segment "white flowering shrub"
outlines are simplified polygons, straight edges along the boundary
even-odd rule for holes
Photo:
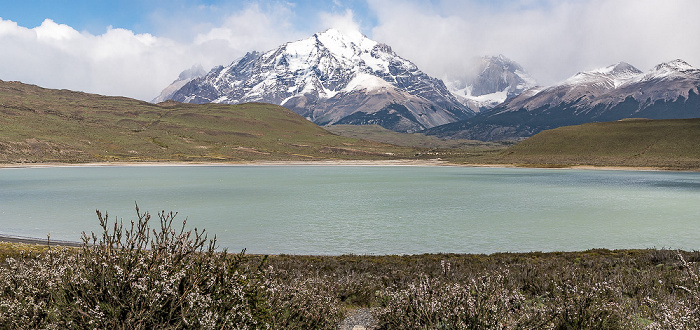
[[[409,285],[407,289],[399,290],[388,290],[384,291],[385,306],[376,311],[376,315],[382,328],[391,329],[508,329],[527,327],[538,320],[533,316],[537,315],[535,306],[529,303],[521,293],[507,289],[503,283],[505,277],[501,274],[494,274],[489,276],[480,276],[463,283],[447,280],[437,277],[424,277],[417,282]]]
[[[679,251],[676,256],[679,260],[681,269],[685,272],[684,281],[681,283],[673,285],[675,295],[663,300],[647,297],[646,302],[654,312],[656,321],[649,326],[650,329],[675,329],[679,330],[700,328],[700,282],[699,269],[697,263],[692,263],[687,261]]]
[[[97,212],[103,232],[101,237],[83,235],[83,247],[74,251],[53,249],[40,258],[19,262],[9,259],[8,266],[0,269],[0,293],[3,298],[0,304],[0,327],[49,328],[149,329],[153,328],[244,329],[266,327],[268,309],[257,284],[260,279],[255,278],[255,272],[245,272],[241,266],[244,257],[243,253],[235,255],[216,251],[215,238],[209,241],[203,232],[185,230],[185,221],[177,231],[173,226],[174,213],[159,212],[159,229],[151,229],[149,225],[150,213],[140,213],[137,206],[138,220],[127,229],[120,223],[108,224],[108,216]]]
[[[208,240],[205,233],[172,226],[176,214],[160,212],[154,230],[149,227],[150,215],[137,210],[138,220],[126,227],[121,223],[109,223],[107,216],[97,212],[103,234],[84,235],[82,248],[55,248],[20,246],[19,253],[0,245],[0,329],[213,329],[337,329],[347,313],[360,307],[369,308],[374,329],[700,329],[700,253],[663,250],[593,250],[580,252],[477,255],[334,256],[258,256],[216,251],[216,239]]]
[[[282,329],[336,329],[344,316],[339,302],[329,285],[333,285],[334,281],[327,278],[321,278],[313,276],[306,278],[296,278],[283,281],[274,280],[269,282],[269,303],[271,307],[270,315],[271,323],[275,328]]]
[[[51,302],[52,293],[61,285],[62,275],[74,259],[62,249],[53,249],[35,258],[21,259],[8,258],[4,267],[0,267],[0,314],[0,328],[36,328],[46,324],[46,328],[50,326],[44,322],[58,313],[57,308]],[[63,256],[70,256],[68,259]]]

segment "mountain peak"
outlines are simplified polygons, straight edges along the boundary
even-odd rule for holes
[[[375,46],[377,42],[370,39],[360,32],[356,30],[340,30],[332,28],[316,34],[308,39],[313,39],[317,40],[324,46],[334,53],[341,54],[345,57],[351,56],[357,52],[357,50],[363,51],[368,50]]]
[[[204,77],[189,83],[173,94],[173,99],[183,102],[202,103],[212,102],[223,103],[266,102],[282,105],[318,124],[325,125],[340,123],[365,124],[378,124],[390,129],[402,131],[415,131],[465,118],[474,113],[459,102],[447,89],[442,81],[431,77],[421,71],[412,63],[394,53],[389,46],[371,40],[357,30],[328,29],[301,40],[286,43],[265,53],[250,53],[226,67],[217,67]]]
[[[684,61],[680,59],[675,60],[659,64],[652,69],[645,75],[643,79],[648,80],[652,80],[663,79],[661,80],[684,78],[690,75],[695,75],[700,71],[691,65]]]
[[[496,63],[500,64],[513,65],[518,68],[521,69],[520,65],[510,59],[504,55],[502,54],[501,54],[493,56],[494,55],[487,55],[482,57],[482,61],[489,63]]]
[[[155,98],[150,102],[155,103],[159,103],[170,99],[175,92],[181,88],[186,84],[191,81],[198,78],[205,76],[207,73],[200,64],[196,64],[180,73],[177,79],[174,81],[162,91],[160,95]]]
[[[681,72],[690,70],[694,70],[697,68],[695,68],[691,65],[683,60],[679,59],[659,64],[652,70],[655,71],[663,71],[668,70]]]
[[[204,69],[201,64],[197,64],[195,65],[194,65],[190,68],[185,70],[179,74],[177,81],[185,80],[189,80],[193,79],[206,75],[207,72]]]
[[[600,73],[618,77],[620,76],[633,75],[637,75],[643,72],[626,62],[617,62],[619,63],[600,69],[593,71]]]
[[[500,54],[495,56],[491,55],[473,59],[473,65],[468,74],[461,74],[451,77],[444,77],[448,82],[451,92],[464,100],[465,104],[472,105],[478,109],[488,109],[509,99],[536,85],[535,81],[519,64],[503,55]]]
[[[583,86],[588,85],[593,86],[597,86],[605,88],[616,88],[626,83],[635,78],[639,77],[643,72],[626,62],[618,62],[618,63],[605,67],[588,71],[580,72],[564,81],[562,84],[569,86]]]
[[[364,39],[369,39],[363,34],[359,31],[354,29],[346,29],[342,30],[335,28],[330,28],[326,30],[315,34],[316,37],[322,37],[338,39],[346,39],[351,41],[360,42]]]

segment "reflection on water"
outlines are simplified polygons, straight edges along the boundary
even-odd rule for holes
[[[165,166],[161,167],[85,167],[0,169],[0,233],[40,237],[50,233],[53,239],[79,240],[81,231],[98,231],[95,209],[108,212],[111,217],[128,221],[135,218],[134,202],[138,202],[141,211],[177,211],[181,220],[188,218],[188,226],[202,228],[217,236],[221,246],[234,250],[245,248],[252,253],[336,254],[391,254],[445,252],[474,253],[579,250],[594,248],[634,248],[663,247],[696,250],[700,241],[700,173],[542,169],[521,169],[384,166],[380,167],[344,166]]]

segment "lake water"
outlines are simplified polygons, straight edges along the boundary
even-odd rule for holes
[[[249,253],[330,254],[406,254],[443,252],[475,253],[584,250],[594,248],[679,248],[689,250],[700,250],[700,173],[544,169],[383,166],[137,166],[129,167],[0,168],[0,233],[44,238],[49,232],[52,239],[79,240],[81,231],[99,231],[96,208],[126,222],[135,219],[134,203],[154,214],[161,210],[179,212],[177,219],[188,219],[188,227],[206,228],[210,234],[216,234],[221,247],[236,251],[246,248]]]

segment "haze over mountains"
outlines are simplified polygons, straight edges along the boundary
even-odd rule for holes
[[[680,59],[662,64],[645,73],[624,62],[596,70],[581,72],[562,82],[548,87],[539,87],[521,66],[502,55],[476,58],[472,69],[443,77],[445,81],[429,76],[408,60],[393,52],[390,46],[372,40],[357,32],[345,33],[331,29],[306,39],[287,43],[265,53],[251,52],[227,66],[216,67],[206,74],[196,66],[185,72],[154,101],[171,100],[192,103],[239,103],[255,101],[282,105],[320,125],[350,124],[355,125],[377,125],[399,132],[421,132],[445,138],[461,138],[483,140],[521,139],[546,129],[589,122],[617,120],[630,117],[664,119],[700,117],[700,103],[698,89],[700,85],[700,71]]]
[[[600,69],[579,73],[560,83],[546,88],[535,88],[528,90],[491,110],[464,121],[458,122],[427,130],[427,134],[441,137],[485,140],[517,139],[533,135],[541,131],[558,127],[593,122],[613,121],[628,118],[671,119],[696,118],[700,117],[700,71],[682,60],[675,60],[660,64],[645,73],[627,63],[622,62]]]
[[[455,72],[448,77],[444,78],[449,90],[466,105],[475,111],[479,111],[490,109],[503,102],[537,85],[536,81],[517,63],[502,55],[496,56],[483,56],[472,61],[471,69],[466,72]]]

